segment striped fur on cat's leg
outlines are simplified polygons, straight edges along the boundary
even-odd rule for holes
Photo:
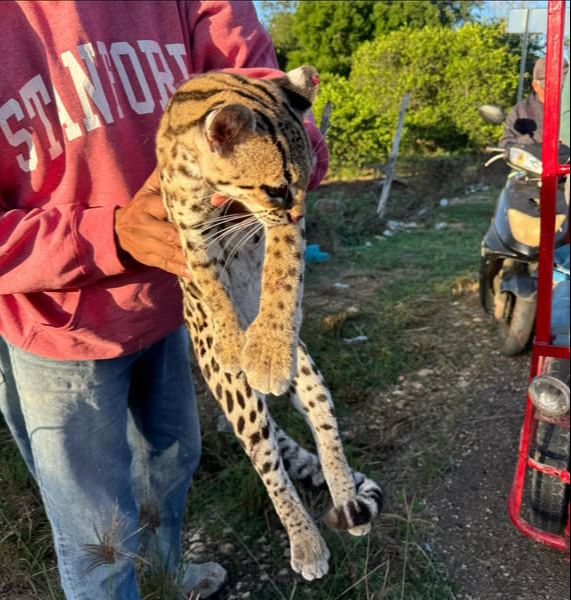
[[[304,345],[300,344],[298,351],[298,372],[290,391],[290,397],[294,405],[302,414],[311,428],[315,438],[322,470],[333,500],[333,507],[325,520],[329,526],[336,529],[346,529],[353,535],[359,536],[367,534],[370,529],[370,524],[382,508],[382,492],[378,485],[358,473],[354,474],[349,466],[342,447],[330,392],[324,384],[323,379],[308,353]]]
[[[246,332],[246,343],[241,357],[243,369],[251,386],[262,393],[280,395],[286,392],[296,371],[296,350],[299,339],[299,329],[301,325],[301,298],[303,291],[303,280],[305,241],[304,223],[280,225],[266,229],[266,245],[262,277],[262,290],[259,313]]]

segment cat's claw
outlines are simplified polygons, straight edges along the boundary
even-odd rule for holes
[[[261,393],[277,396],[286,393],[290,386],[296,370],[296,354],[294,350],[295,346],[290,339],[286,339],[272,335],[267,328],[255,322],[248,328],[246,343],[241,358],[241,365],[250,386]]]
[[[359,526],[349,529],[348,532],[351,535],[355,537],[361,537],[365,536],[369,534],[371,530],[371,524],[367,524],[365,525]]]

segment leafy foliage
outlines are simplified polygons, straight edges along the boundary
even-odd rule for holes
[[[427,26],[452,26],[468,19],[475,5],[481,4],[478,0],[393,0],[365,1],[361,0],[336,2],[289,2],[263,3],[263,10],[270,11],[269,30],[273,38],[281,65],[288,69],[306,63],[312,64],[321,71],[347,76],[351,68],[352,55],[362,43],[402,28],[420,29]]]
[[[336,75],[325,74],[321,79],[320,89],[314,107],[315,114],[320,118],[326,102],[331,101],[333,108],[331,121],[327,136],[330,152],[331,169],[336,172],[347,170],[346,166],[360,167],[365,161],[378,159],[391,142],[391,134],[388,128],[384,127],[382,117],[363,92],[355,90],[351,82],[346,78]]]
[[[266,22],[268,30],[271,35],[279,63],[282,69],[286,70],[287,58],[288,54],[299,48],[299,43],[293,32],[293,22],[295,19],[295,12],[299,2],[290,0],[265,0],[261,2],[261,10],[262,20]]]
[[[396,126],[398,113],[405,92],[411,93],[401,145],[402,150],[429,154],[441,151],[469,150],[493,141],[499,133],[498,129],[485,124],[478,118],[477,107],[486,102],[510,107],[517,85],[518,57],[510,51],[499,25],[467,24],[456,29],[441,27],[427,27],[421,30],[399,30],[365,43],[354,53],[354,66],[349,78],[325,77],[316,108],[317,115],[326,101],[331,100],[333,108],[329,141],[334,169],[343,162],[359,165],[384,159],[387,155]]]

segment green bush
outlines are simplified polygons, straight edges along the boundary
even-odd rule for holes
[[[324,106],[328,100],[333,104],[333,110],[330,125],[326,138],[330,149],[331,157],[331,171],[335,173],[357,171],[370,159],[378,161],[385,149],[390,143],[391,134],[388,128],[383,127],[382,116],[378,114],[362,92],[357,92],[349,81],[341,76],[324,74],[321,79],[320,90],[314,108],[314,112],[319,123]]]
[[[430,27],[419,30],[399,30],[362,45],[353,56],[352,72],[349,78],[324,75],[315,111],[318,119],[327,100],[332,102],[333,110],[328,138],[334,171],[344,165],[360,166],[386,160],[396,127],[399,108],[406,92],[411,92],[400,151],[430,154],[470,151],[496,141],[500,133],[499,128],[487,125],[478,116],[477,107],[486,103],[498,104],[510,109],[517,88],[518,58],[509,47],[500,25],[468,24],[458,28]]]

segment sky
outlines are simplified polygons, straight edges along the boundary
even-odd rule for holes
[[[481,14],[486,18],[501,17],[505,16],[510,8],[546,8],[548,3],[547,0],[486,0],[482,9],[481,10]],[[263,15],[261,15],[260,8],[261,2],[254,0],[254,4],[261,19],[263,19]],[[570,5],[568,1],[566,5]]]
[[[506,18],[510,9],[525,8],[533,9],[534,8],[541,8],[546,9],[548,5],[548,0],[485,0],[482,7],[479,10],[479,15],[482,20]],[[254,4],[258,13],[260,19],[265,25],[264,15],[261,10],[261,1],[254,0]],[[568,11],[570,4],[570,0],[566,0],[566,6]]]

